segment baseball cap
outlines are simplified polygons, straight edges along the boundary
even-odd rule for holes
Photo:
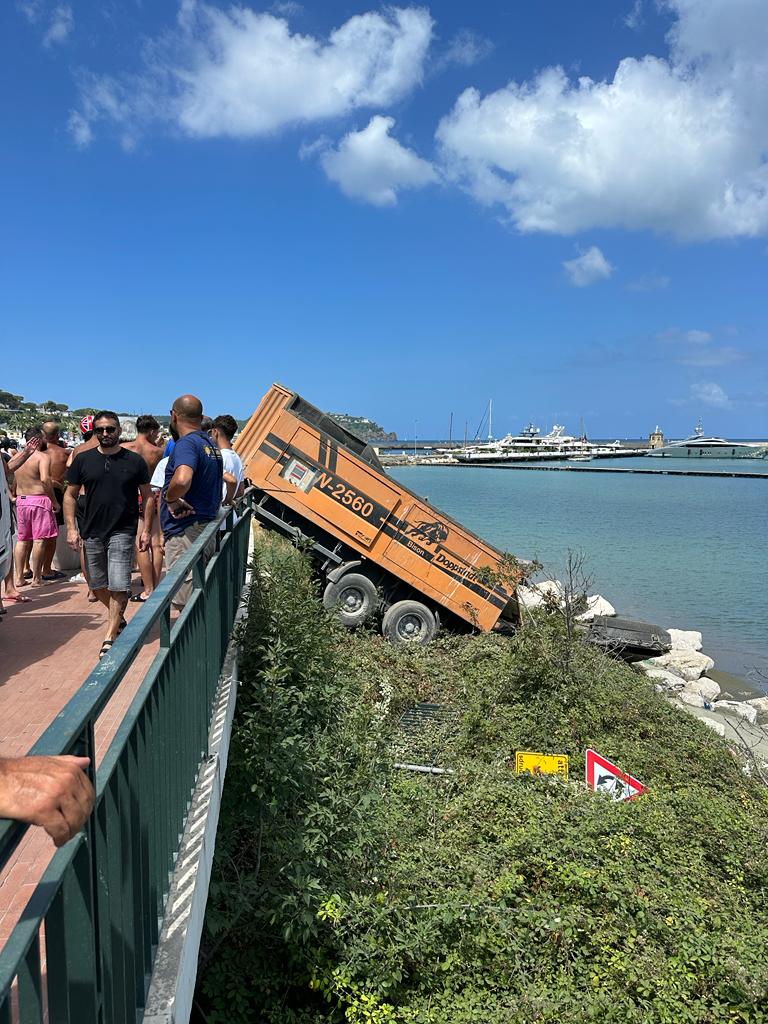
[[[80,422],[80,426],[82,434],[86,434],[88,432],[93,430],[94,420],[94,416],[89,414],[83,417]]]

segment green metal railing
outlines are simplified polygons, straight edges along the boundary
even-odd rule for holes
[[[89,756],[97,803],[85,829],[54,854],[5,947],[0,952],[0,1024],[29,1024],[47,1019],[52,1024],[135,1024],[145,1001],[172,871],[201,763],[207,752],[209,727],[220,674],[245,580],[250,522],[250,495],[246,495],[237,522],[232,511],[206,529],[190,551],[177,563],[29,753],[39,755],[73,754]],[[94,724],[147,641],[159,627],[160,646],[95,773]],[[0,870],[5,866],[28,827],[0,821]],[[194,592],[178,618],[171,622],[172,596],[191,570]]]

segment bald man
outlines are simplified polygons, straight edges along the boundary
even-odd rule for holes
[[[193,395],[183,395],[174,402],[171,411],[170,431],[176,443],[167,463],[161,508],[161,523],[165,539],[166,563],[169,568],[185,554],[211,521],[215,520],[220,509],[223,479],[223,463],[220,451],[209,435],[202,430],[203,410],[201,401]],[[175,595],[173,603],[176,608],[183,608],[192,593],[191,572]]]

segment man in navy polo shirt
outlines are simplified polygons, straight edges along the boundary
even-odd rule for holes
[[[169,568],[187,552],[209,523],[217,517],[220,509],[223,478],[223,464],[221,454],[209,435],[201,430],[203,411],[202,402],[193,395],[183,395],[174,402],[171,411],[170,431],[176,443],[166,465],[161,512],[161,523],[165,539],[166,564]],[[192,577],[191,572],[174,596],[173,605],[182,609],[192,593]]]

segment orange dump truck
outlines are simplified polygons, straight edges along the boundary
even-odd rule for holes
[[[488,631],[502,618],[517,618],[514,588],[502,571],[504,563],[502,554],[385,473],[372,447],[295,393],[277,384],[272,386],[236,440],[235,447],[244,464],[246,475],[258,490],[254,514],[261,523],[309,544],[326,585],[323,600],[327,608],[334,608],[349,627],[380,615],[382,633],[393,641],[428,642],[443,622],[463,623]]]

